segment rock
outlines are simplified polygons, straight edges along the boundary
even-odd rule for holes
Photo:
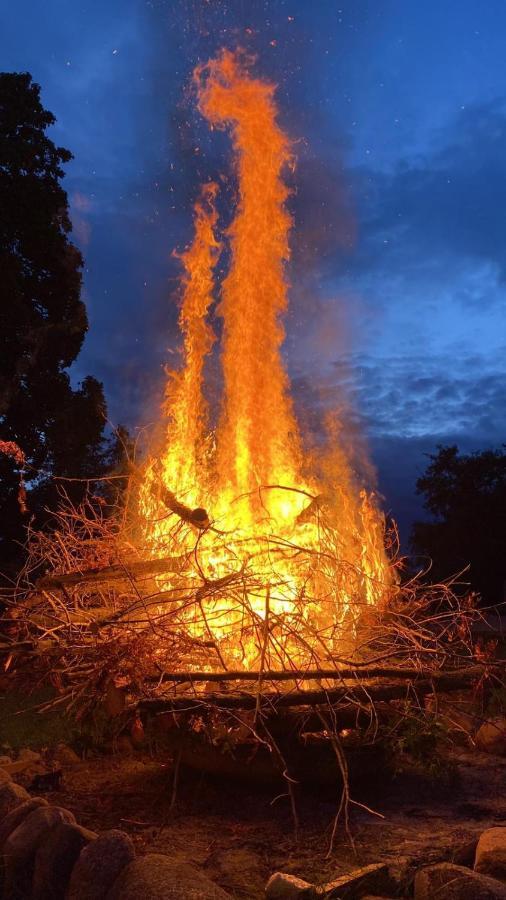
[[[97,834],[74,824],[62,823],[51,829],[36,852],[31,896],[32,900],[64,900],[73,868],[83,848],[97,838]]]
[[[59,743],[55,750],[53,758],[55,762],[64,767],[71,767],[79,764],[81,760],[77,753],[69,746],[64,743]]]
[[[506,886],[499,881],[466,868],[448,863],[441,863],[420,869],[416,874],[414,883],[415,889],[414,896],[415,900],[435,900],[439,898],[443,900],[506,900]]]
[[[265,890],[266,897],[272,900],[295,900],[297,898],[316,898],[318,894],[315,886],[295,876],[289,874],[277,872],[272,875],[267,883]]]
[[[7,769],[3,768],[0,767],[0,786],[12,781],[11,777]]]
[[[350,898],[361,897],[364,892],[387,892],[390,888],[390,881],[388,867],[384,862],[363,867],[339,878],[329,883],[324,886],[324,895],[327,900],[342,900],[342,898]]]
[[[506,717],[500,716],[483,723],[475,735],[475,743],[477,748],[481,751],[497,755],[506,755]]]
[[[17,828],[29,813],[42,806],[48,806],[47,802],[44,798],[36,797],[27,800],[14,808],[0,821],[0,853],[1,855],[3,845],[8,836]]]
[[[32,763],[42,763],[42,757],[40,753],[32,750],[28,748],[23,748],[25,749],[20,750],[18,755],[18,759]]]
[[[37,762],[30,759],[19,759],[5,764],[1,767],[2,772],[11,778],[13,775],[26,774],[30,774],[34,771],[45,771],[42,762]]]
[[[478,872],[506,882],[506,827],[492,827],[482,833],[477,844],[474,868]]]
[[[2,846],[2,862],[4,869],[4,897],[15,897],[19,894],[29,894],[32,879],[34,859],[36,851],[51,829],[63,822],[75,823],[75,819],[70,811],[57,807],[42,806],[35,809],[25,817],[19,825],[9,835]]]
[[[7,765],[8,765],[12,762],[11,757],[10,757],[6,755],[0,755],[0,767]]]
[[[76,863],[72,872],[66,900],[103,900],[122,871],[135,857],[135,851],[133,843],[129,836],[120,830],[111,830],[102,833],[98,838],[83,849]]]
[[[21,786],[13,782],[8,782],[0,786],[0,821],[13,809],[31,798],[29,793]]]
[[[174,861],[171,857],[158,854],[149,854],[130,863],[123,871],[107,896],[107,900],[158,900],[194,900],[230,900],[231,896],[210,880],[202,872],[190,865]]]

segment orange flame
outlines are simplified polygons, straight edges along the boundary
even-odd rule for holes
[[[288,305],[284,265],[289,256],[288,235],[292,222],[284,204],[289,193],[282,176],[292,157],[289,141],[278,124],[273,86],[251,76],[245,59],[226,51],[195,72],[200,110],[212,126],[228,128],[232,137],[238,182],[238,203],[234,220],[228,231],[232,261],[222,287],[219,311],[224,321],[221,355],[223,370],[223,401],[216,436],[210,432],[202,390],[204,361],[215,340],[207,318],[213,295],[213,270],[221,247],[216,237],[215,185],[208,186],[196,206],[194,242],[181,257],[184,271],[180,326],[183,337],[183,367],[170,375],[166,396],[167,444],[161,456],[148,462],[139,498],[146,545],[154,556],[174,555],[175,546],[190,569],[157,579],[161,590],[169,593],[172,611],[179,602],[179,624],[190,636],[214,647],[218,658],[208,664],[283,667],[329,659],[350,635],[363,607],[381,602],[391,581],[384,545],[384,523],[372,496],[357,486],[349,464],[334,435],[332,449],[320,455],[319,476],[307,457],[302,467],[302,444],[289,393],[289,383],[280,351],[284,336],[282,317]],[[190,508],[204,505],[210,511],[211,527],[204,511]],[[196,590],[197,603],[188,603],[190,589]]]
[[[177,372],[170,372],[166,390],[164,410],[169,422],[166,450],[162,460],[162,470],[170,473],[170,481],[177,485],[192,486],[196,490],[204,471],[203,461],[205,438],[208,428],[206,404],[202,392],[204,360],[212,348],[215,337],[206,317],[213,298],[213,271],[220,247],[214,233],[217,217],[214,203],[217,192],[217,184],[211,183],[203,187],[201,200],[196,203],[194,224],[195,236],[192,245],[179,256],[184,272],[182,280],[183,293],[179,319],[179,324],[183,339],[183,368]]]
[[[222,354],[225,404],[218,432],[218,466],[222,483],[228,480],[235,495],[256,489],[259,484],[297,484],[300,452],[297,428],[288,391],[288,381],[280,353],[284,332],[280,319],[288,304],[283,262],[289,258],[288,233],[292,223],[284,205],[289,191],[280,176],[292,159],[289,142],[277,123],[273,86],[251,77],[234,54],[225,51],[220,57],[197,71],[200,94],[200,109],[211,124],[230,128],[236,157],[239,188],[239,206],[229,232],[233,262],[223,285],[219,311],[224,319]]]

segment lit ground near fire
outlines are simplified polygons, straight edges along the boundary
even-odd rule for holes
[[[331,791],[301,799],[301,818],[305,829],[300,844],[294,842],[292,821],[286,800],[271,806],[273,793],[253,791],[237,785],[218,783],[193,774],[182,781],[177,813],[169,814],[171,767],[147,755],[102,757],[76,765],[66,772],[62,789],[47,796],[50,801],[68,807],[84,826],[101,831],[118,826],[130,834],[140,852],[162,852],[195,865],[238,898],[262,898],[267,877],[275,870],[290,871],[317,883],[366,864],[408,857],[414,865],[429,861],[455,858],[481,830],[506,820],[506,800],[503,790],[506,760],[463,750],[452,754],[456,772],[451,783],[404,775],[396,777],[379,795],[372,796],[370,780],[367,785],[367,800],[385,815],[385,820],[376,819],[361,811],[353,814],[352,829],[356,845],[356,856],[342,834],[331,859],[326,859],[328,837],[337,802]]]

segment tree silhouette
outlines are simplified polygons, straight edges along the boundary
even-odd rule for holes
[[[61,187],[62,165],[73,157],[69,151],[55,145],[45,132],[56,120],[40,103],[40,88],[27,73],[0,73],[0,440],[17,443],[25,455],[29,513],[42,520],[44,506],[56,502],[52,475],[80,478],[99,476],[107,460],[104,433],[106,407],[101,383],[87,376],[77,390],[73,390],[67,370],[79,354],[88,325],[85,307],[80,298],[82,257],[68,237],[71,228],[66,191]],[[0,453],[0,568],[18,556],[15,542],[23,539],[23,517],[18,501],[19,459]],[[77,502],[85,487],[81,482],[68,482],[68,490]]]
[[[414,523],[410,542],[414,551],[432,558],[433,564],[431,578],[439,580],[456,573],[466,566],[470,566],[468,578],[472,588],[480,593],[487,604],[497,604],[505,599],[506,569],[506,449],[488,450],[460,456],[458,446],[439,446],[437,454],[430,456],[430,462],[424,474],[417,482],[417,492],[425,496],[424,507],[433,517],[432,521]]]

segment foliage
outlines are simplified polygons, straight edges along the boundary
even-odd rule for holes
[[[435,716],[421,713],[408,705],[406,705],[403,716],[395,730],[386,736],[386,743],[390,748],[393,767],[399,772],[413,767],[433,779],[445,779],[452,778],[455,774],[452,765],[442,752],[444,745],[448,743],[448,735],[442,721]]]
[[[470,566],[469,573],[464,580],[469,580],[472,588],[479,593],[487,604],[496,604],[503,601],[506,581],[506,449],[488,450],[470,454],[460,454],[457,446],[439,446],[437,454],[430,456],[430,463],[422,477],[417,480],[417,492],[425,496],[424,507],[433,518],[429,521],[414,523],[411,540],[413,550],[432,559],[431,579],[441,580]]]
[[[87,376],[77,390],[73,390],[67,370],[79,354],[88,325],[85,307],[80,297],[82,257],[67,235],[71,232],[67,196],[60,183],[63,173],[62,166],[72,158],[70,151],[55,145],[45,132],[56,120],[40,103],[40,89],[28,73],[0,73],[0,314],[0,440],[18,445],[26,459],[25,478],[28,490],[28,508],[40,525],[45,505],[55,505],[55,488],[50,476],[86,478],[100,474],[107,462],[103,437],[106,412],[102,384]],[[18,552],[14,541],[22,541],[24,518],[18,502],[20,472],[23,467],[12,455],[0,454],[0,568]],[[77,481],[67,485],[73,500],[78,503],[83,493],[83,485]]]

